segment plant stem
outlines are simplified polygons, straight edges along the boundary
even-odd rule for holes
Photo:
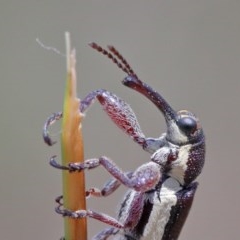
[[[76,90],[76,73],[75,66],[76,60],[75,55],[75,51],[71,49],[70,42],[70,37],[69,33],[65,33],[66,43],[67,67],[67,78],[64,101],[63,110],[62,130],[61,141],[62,159],[62,163],[65,167],[71,162],[83,162],[84,160],[83,142],[81,129],[82,127],[82,116],[79,110],[80,101],[77,97]],[[68,171],[63,171],[63,192],[64,208],[74,211],[81,209],[86,209],[85,192],[85,181],[84,172],[69,173]],[[87,240],[87,226],[86,219],[77,219],[65,218],[64,220],[65,240]]]

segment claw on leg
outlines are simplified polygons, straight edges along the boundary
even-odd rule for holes
[[[63,166],[56,161],[56,155],[55,155],[50,158],[50,162],[49,162],[52,167],[62,170],[69,170],[69,167],[65,166]]]
[[[91,159],[84,161],[86,162],[81,163],[77,162],[78,163],[71,163],[67,166],[64,166],[60,164],[56,161],[56,157],[55,155],[51,157],[50,161],[50,165],[55,168],[62,170],[68,170],[70,172],[81,171],[87,169],[91,169],[96,167],[99,166],[99,159]]]
[[[51,146],[57,142],[55,141],[53,141],[50,136],[49,131],[50,130],[48,130],[51,125],[56,122],[56,121],[61,119],[63,114],[61,113],[63,112],[57,112],[59,113],[55,113],[50,116],[46,121],[43,128],[43,138],[46,144],[49,144],[47,145]]]

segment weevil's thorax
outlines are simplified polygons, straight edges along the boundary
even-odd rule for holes
[[[166,168],[167,175],[172,177],[176,179],[183,185],[187,185],[196,179],[196,177],[200,174],[204,164],[205,154],[205,140],[203,131],[201,127],[197,118],[191,113],[187,111],[183,110],[178,112],[175,120],[168,122],[168,127],[166,135],[166,140],[168,143],[170,148],[174,149],[175,147],[178,151],[178,155],[177,158],[169,163]]]

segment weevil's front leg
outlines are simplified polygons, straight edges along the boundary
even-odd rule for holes
[[[101,105],[102,105],[104,110],[115,124],[121,129],[125,132],[131,137],[132,137],[134,141],[143,146],[143,145],[145,141],[145,137],[143,133],[137,120],[136,116],[130,106],[124,101],[118,97],[114,94],[102,89],[100,89],[90,93],[83,99],[81,101],[80,111],[83,113],[89,108],[96,98],[98,100]]]
[[[177,148],[173,147],[163,147],[159,149],[153,154],[152,153],[151,160],[154,162],[162,166],[167,167],[172,164],[175,160],[177,160],[179,154],[179,150]]]
[[[124,101],[113,94],[105,90],[102,89],[91,92],[81,101],[80,111],[83,113],[89,108],[96,98],[103,106],[104,110],[109,116],[116,125],[130,136],[136,142],[143,147],[143,149],[151,153],[155,152],[159,148],[165,143],[165,137],[155,138],[145,138],[145,137],[142,131],[135,115],[133,111],[129,105]],[[52,140],[49,133],[49,127],[57,121],[62,118],[62,112],[58,112],[51,115],[47,120],[44,125],[43,130],[43,137],[45,142],[49,145],[53,145],[57,141]]]
[[[46,144],[49,144],[47,145],[51,146],[57,142],[55,141],[53,141],[50,136],[48,128],[57,121],[62,118],[62,112],[58,112],[53,114],[46,120],[46,121],[43,128],[43,138]]]
[[[146,151],[150,153],[154,153],[155,152],[162,147],[166,145],[167,141],[166,143],[166,135],[165,133],[163,134],[158,138],[147,138],[145,139],[145,143],[143,145],[143,149]]]

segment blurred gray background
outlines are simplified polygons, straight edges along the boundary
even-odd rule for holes
[[[88,42],[95,41],[102,45],[113,44],[128,59],[140,78],[156,88],[169,102],[176,109],[188,109],[196,113],[205,129],[207,144],[207,155],[204,171],[198,179],[200,183],[190,215],[180,236],[180,240],[212,240],[238,239],[239,235],[240,210],[239,203],[239,172],[240,168],[239,151],[239,98],[240,82],[239,78],[240,60],[240,0],[148,0],[127,0],[115,1],[111,0],[65,1],[1,0],[0,11],[0,72],[1,76],[0,101],[1,110],[0,127],[1,140],[0,145],[0,238],[5,240],[22,239],[46,239],[57,240],[63,233],[63,225],[62,218],[54,213],[54,198],[61,194],[61,173],[48,165],[48,158],[54,154],[60,154],[59,144],[49,149],[43,142],[41,132],[45,120],[53,112],[61,110],[65,80],[65,58],[41,47],[36,42],[37,37],[45,44],[55,47],[64,53],[64,32],[69,31],[77,51],[78,94],[81,98],[93,89],[105,88],[117,94],[131,104],[146,135],[156,137],[166,130],[163,117],[150,102],[140,95],[122,86],[120,80],[126,77],[115,65],[87,46]],[[86,158],[108,155],[124,170],[133,170],[139,165],[149,160],[150,156],[134,143],[111,122],[97,102],[88,113],[84,123],[85,153]],[[110,197],[103,199],[89,199],[88,207],[114,216],[125,188],[122,188]],[[100,168],[87,173],[87,186],[101,186],[109,177],[109,173]],[[96,221],[89,220],[89,239],[106,226]],[[59,137],[59,125],[51,130]]]

